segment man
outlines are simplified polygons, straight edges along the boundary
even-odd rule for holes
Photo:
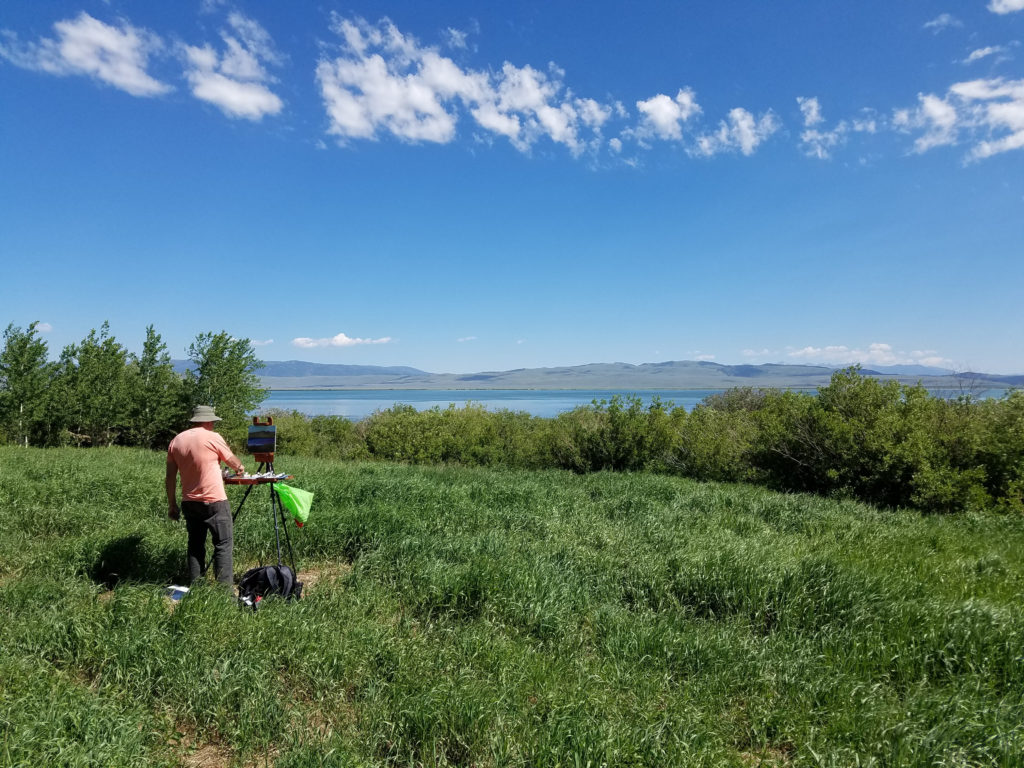
[[[182,496],[181,509],[184,513],[188,537],[187,553],[190,584],[205,572],[205,546],[207,531],[212,534],[215,571],[218,582],[229,585],[233,584],[233,524],[229,503],[226,496],[220,464],[221,460],[238,473],[244,473],[244,465],[234,455],[224,440],[214,429],[214,423],[221,420],[210,406],[200,405],[195,407],[191,420],[195,426],[177,435],[169,445],[166,466],[166,490],[169,508],[168,515],[171,520],[179,520],[180,513],[176,500],[177,474],[181,474]]]

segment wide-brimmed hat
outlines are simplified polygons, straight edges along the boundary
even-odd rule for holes
[[[206,405],[196,405],[193,412],[190,422],[204,423],[221,421],[222,419],[215,414],[213,407]]]

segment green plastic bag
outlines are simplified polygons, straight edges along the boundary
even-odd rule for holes
[[[282,505],[296,519],[296,524],[300,527],[307,521],[314,494],[308,491],[290,486],[283,483],[275,483],[274,486]]]

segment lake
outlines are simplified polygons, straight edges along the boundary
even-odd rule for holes
[[[609,399],[616,393],[612,390],[278,390],[270,392],[261,409],[275,408],[290,411],[294,410],[310,416],[323,415],[341,416],[357,422],[380,409],[387,409],[397,404],[408,404],[420,411],[436,407],[445,408],[452,404],[460,407],[469,402],[494,410],[523,411],[535,416],[550,418],[596,400]],[[634,390],[621,393],[641,397],[646,404],[656,396],[666,403],[670,402],[689,411],[708,396],[726,391],[722,389],[702,390]],[[973,393],[976,398],[1001,397],[1006,391],[999,389]],[[959,393],[950,389],[931,393],[943,397],[956,397]]]
[[[436,407],[446,408],[451,404],[461,407],[469,401],[491,410],[524,411],[534,416],[553,417],[582,405],[590,404],[593,400],[610,399],[616,392],[605,390],[277,390],[271,392],[262,407],[297,411],[309,415],[328,415],[341,416],[357,421],[367,417],[377,410],[390,408],[396,404],[408,404],[421,411]],[[707,396],[726,390],[639,390],[626,393],[641,397],[647,404],[657,395],[664,402],[671,402],[689,411]]]

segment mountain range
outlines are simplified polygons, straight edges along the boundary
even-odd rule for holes
[[[573,366],[487,371],[463,374],[433,373],[406,366],[386,366],[326,364],[293,360],[289,361],[265,361],[260,374],[262,385],[270,389],[437,389],[567,389],[632,391],[666,389],[725,389],[741,386],[773,388],[813,388],[827,385],[835,368],[825,366],[793,365],[774,363],[755,365],[727,365],[706,361],[672,361],[639,364],[619,363],[597,363]],[[1024,386],[1024,375],[1003,375],[972,372],[956,372],[942,368],[909,365],[863,368],[861,374],[885,380],[895,380],[908,384],[920,383],[933,390],[975,391],[979,389],[1001,389]],[[176,370],[185,371],[187,361],[174,361]]]

